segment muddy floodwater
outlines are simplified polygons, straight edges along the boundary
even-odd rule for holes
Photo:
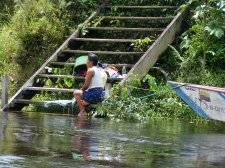
[[[208,168],[225,167],[225,130],[222,122],[220,125],[199,124],[176,120],[152,120],[147,123],[117,122],[104,119],[92,119],[84,120],[66,116],[40,113],[26,113],[0,113],[0,167],[7,168],[68,168],[72,167],[91,168],[126,167],[149,168],[178,168],[182,167],[189,168],[193,167],[202,168]]]

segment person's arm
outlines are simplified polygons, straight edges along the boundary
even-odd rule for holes
[[[87,72],[85,79],[85,82],[81,89],[82,90],[84,91],[85,90],[88,88],[91,82],[91,80],[95,73],[93,69],[89,69]]]

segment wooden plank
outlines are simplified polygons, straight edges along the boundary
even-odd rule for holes
[[[72,92],[73,93],[75,89],[71,89],[59,88],[54,88],[40,87],[27,87],[23,89],[25,90],[23,91],[28,91],[26,90],[31,91],[43,91],[58,92]]]
[[[123,67],[124,66],[128,68],[130,68],[134,66],[134,64],[111,64],[103,63],[103,65],[110,66],[119,67]]]
[[[129,17],[115,16],[104,16],[104,19],[115,20],[170,20],[174,18],[175,17]]]
[[[44,101],[37,101],[33,100],[19,99],[15,99],[14,98],[13,103],[24,104],[31,104],[44,106]]]
[[[94,51],[78,50],[64,50],[63,52],[67,53],[80,54],[84,54],[93,53],[101,55],[141,55],[145,53],[143,52],[127,52],[111,51]]]
[[[40,78],[69,78],[81,80],[84,80],[86,78],[79,76],[67,75],[63,75],[49,74],[38,74],[37,77]]]
[[[108,5],[104,8],[115,8],[130,9],[176,9],[179,7],[177,6],[114,6]]]
[[[9,80],[8,76],[3,76],[2,79],[2,94],[1,99],[2,99],[1,103],[1,107],[2,109],[6,106],[8,105],[8,90]]]
[[[48,74],[38,74],[37,77],[42,78],[69,78],[73,79],[84,80],[85,78],[84,77],[69,75],[62,75]],[[120,81],[123,79],[121,78],[107,78],[108,81]]]
[[[30,100],[25,99],[14,99],[14,103],[20,104],[24,104],[29,105],[30,104],[44,106],[45,102],[45,101]]]
[[[150,69],[156,62],[161,54],[168,48],[168,44],[171,44],[175,38],[177,33],[181,31],[182,23],[184,20],[187,12],[181,12],[183,13],[178,13],[176,17],[173,20],[167,27],[163,33],[160,36],[153,44],[148,50],[140,59],[129,72],[126,77],[122,80],[120,84],[123,85],[124,85],[126,80],[130,79],[133,74],[137,75],[137,78],[141,79],[142,78],[147,74]]]
[[[53,65],[64,66],[74,66],[75,64],[76,63],[63,62],[49,62],[49,65]]]
[[[21,98],[22,96],[22,92],[25,87],[32,86],[34,82],[34,80],[37,75],[37,74],[41,73],[51,60],[52,61],[57,61],[58,56],[60,52],[64,49],[68,47],[69,43],[70,40],[75,38],[79,37],[80,32],[80,28],[78,28],[65,42],[61,45],[49,59],[35,72],[32,76],[18,91],[9,101],[8,107],[9,105],[9,107],[13,106],[13,100],[16,99]],[[91,16],[86,19],[81,26],[82,28],[82,25],[85,25],[95,18],[96,18],[98,14],[99,14],[101,9],[105,7],[105,4],[102,4],[96,11],[91,14]],[[8,108],[6,107],[5,107],[1,110],[5,110]]]
[[[75,64],[76,63],[62,62],[50,62],[49,65],[53,65],[66,66],[74,66]],[[134,64],[111,64],[103,63],[103,65],[110,66],[121,67],[126,66],[124,67],[129,67],[130,68],[134,66]]]
[[[137,31],[152,32],[162,32],[166,29],[162,28],[131,28],[115,27],[87,27],[88,30],[94,30],[109,31]]]
[[[115,43],[132,43],[136,40],[134,39],[104,39],[90,38],[74,38],[76,39],[72,39],[76,41],[89,42],[100,42]]]

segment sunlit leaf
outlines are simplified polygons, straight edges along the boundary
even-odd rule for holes
[[[214,20],[210,22],[209,23],[205,28],[205,30],[209,32],[211,34],[209,35],[213,35],[220,39],[223,35],[224,37],[224,31],[223,26],[219,21],[215,20]]]
[[[180,49],[183,50],[181,49],[185,49],[189,48],[190,39],[189,41],[188,36],[185,36],[182,41],[180,45]]]

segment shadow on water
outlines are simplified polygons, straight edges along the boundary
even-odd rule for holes
[[[0,113],[0,167],[43,167],[47,168],[56,167],[146,167],[160,168],[169,167],[194,167],[205,168],[224,167],[225,163],[225,143],[224,124],[196,124],[183,121],[173,120],[152,120],[147,123],[138,123],[107,121],[102,119],[80,119],[72,117],[56,115],[35,113]]]

